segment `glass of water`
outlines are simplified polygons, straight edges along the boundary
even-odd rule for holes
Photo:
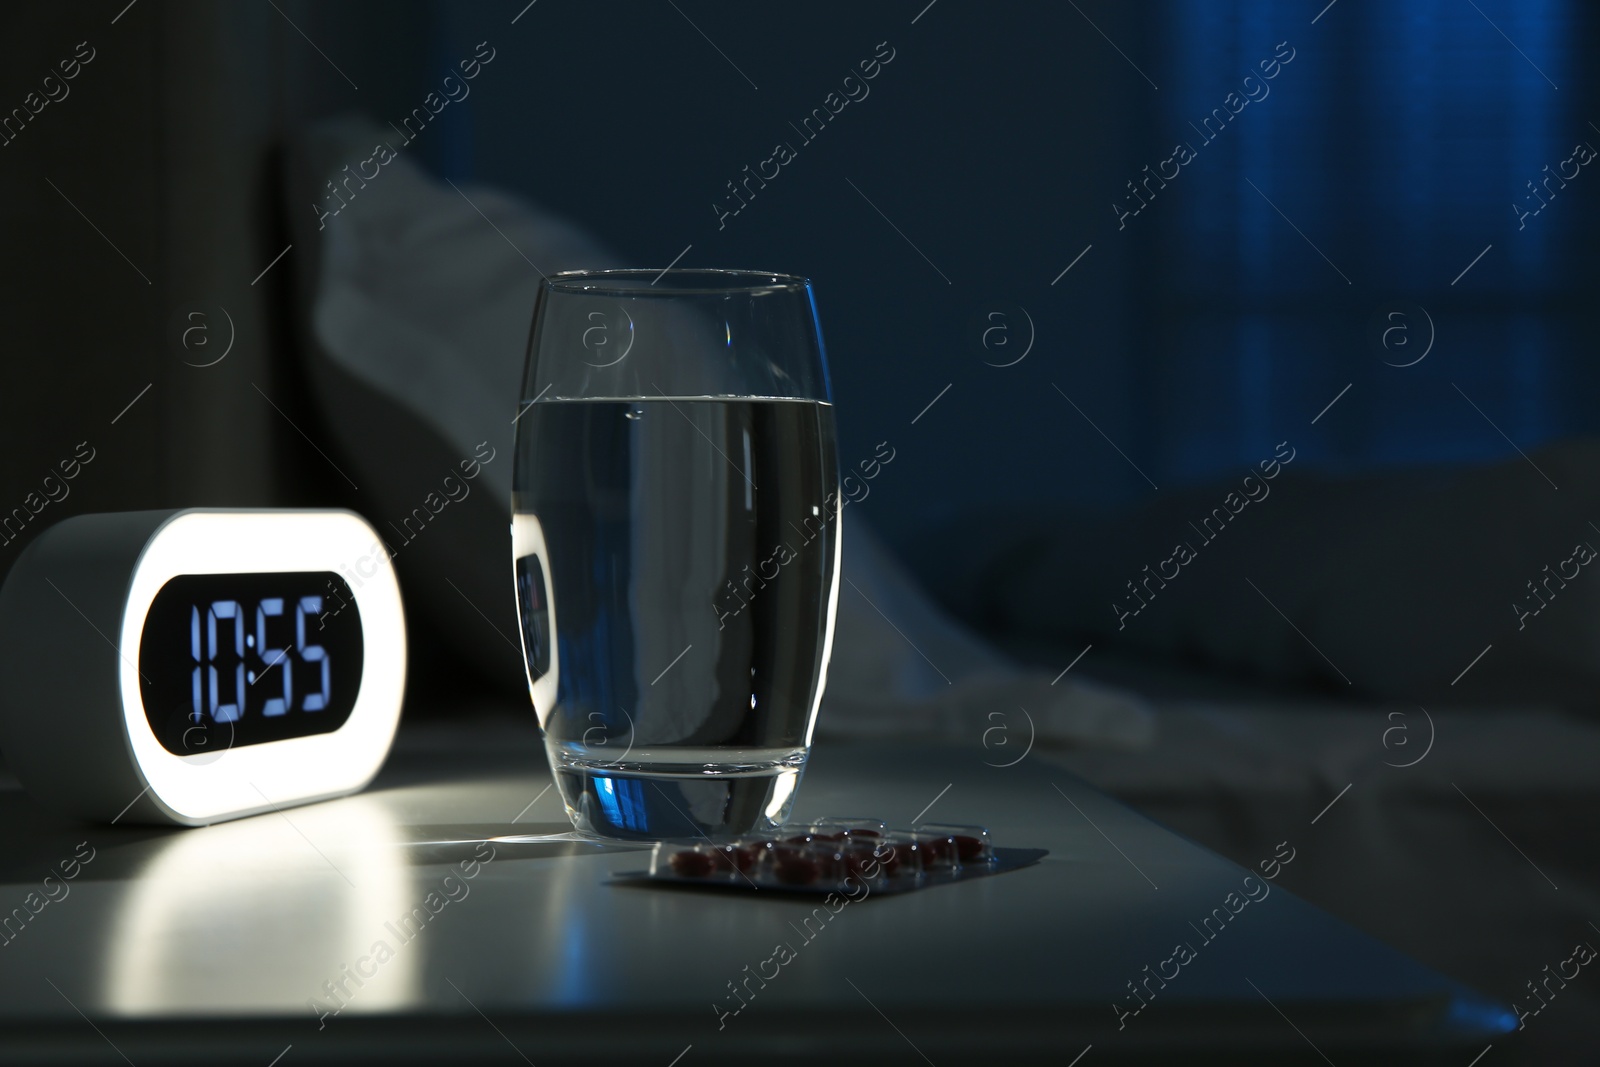
[[[516,431],[512,534],[521,637],[533,704],[567,813],[579,831],[609,838],[715,837],[768,829],[785,821],[805,764],[831,653],[841,536],[834,420],[824,352],[810,283],[803,278],[754,272],[686,270],[566,272],[548,277],[537,296]]]

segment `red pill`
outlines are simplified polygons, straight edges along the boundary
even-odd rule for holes
[[[757,855],[757,849],[735,845],[721,845],[718,850],[724,864],[730,866],[740,872],[747,872],[754,866]]]
[[[711,856],[692,850],[684,850],[673,854],[668,862],[675,873],[684,877],[701,878],[710,874],[713,868],[713,862]]]
[[[959,835],[952,838],[959,857],[962,861],[970,861],[980,858],[984,851],[984,845],[982,841],[975,837]]]
[[[843,865],[846,873],[861,878],[872,878],[886,873],[884,865],[871,848],[863,844],[858,844],[852,847],[847,846],[843,854]]]
[[[793,885],[803,885],[815,883],[820,875],[820,866],[816,860],[800,849],[792,849],[776,854],[773,867],[773,874],[781,883]]]

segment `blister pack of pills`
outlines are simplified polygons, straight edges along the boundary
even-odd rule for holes
[[[1045,854],[1044,850],[995,848],[985,827],[948,824],[923,824],[911,829],[895,829],[876,819],[828,818],[772,835],[753,835],[723,841],[669,840],[654,844],[649,870],[618,875],[621,881],[645,881],[740,890],[774,890],[798,893],[830,893],[843,887],[861,885],[880,895],[906,892],[1012,870],[1035,863]]]

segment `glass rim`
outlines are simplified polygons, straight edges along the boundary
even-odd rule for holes
[[[664,270],[633,268],[559,271],[545,276],[542,286],[548,291],[577,294],[640,295],[793,292],[810,291],[811,279],[802,276],[768,271],[708,268],[669,268]]]

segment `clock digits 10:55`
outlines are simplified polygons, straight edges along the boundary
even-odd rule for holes
[[[335,572],[178,575],[158,591],[146,616],[140,646],[139,669],[146,716],[161,745],[178,755],[214,754],[224,749],[335,731],[348,719],[360,687],[364,651],[359,611],[347,582]]]

